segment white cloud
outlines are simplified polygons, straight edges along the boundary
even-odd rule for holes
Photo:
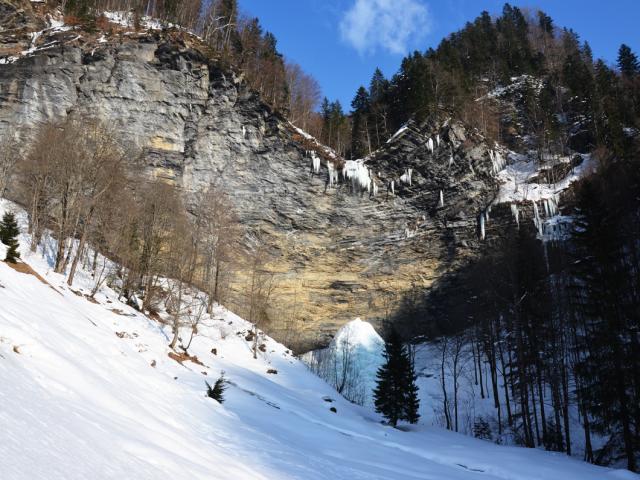
[[[373,53],[379,49],[396,54],[405,54],[411,45],[429,33],[430,27],[430,15],[426,5],[419,0],[355,0],[355,4],[345,13],[340,25],[342,38],[362,54]]]

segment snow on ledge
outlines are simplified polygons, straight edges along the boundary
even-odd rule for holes
[[[516,203],[528,201],[537,202],[554,198],[561,192],[565,190],[573,183],[587,176],[595,170],[596,162],[590,154],[581,154],[582,162],[573,168],[566,177],[553,184],[542,184],[529,181],[542,171],[536,164],[535,160],[525,155],[510,152],[508,156],[510,161],[503,169],[498,172],[497,177],[501,184],[500,190],[493,204],[508,203]],[[570,161],[568,156],[560,161],[566,162]]]
[[[388,139],[386,143],[388,144],[391,143],[404,134],[408,129],[409,128],[407,124],[405,124]]]

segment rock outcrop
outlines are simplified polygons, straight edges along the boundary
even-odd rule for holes
[[[462,264],[479,251],[479,215],[496,195],[495,162],[484,139],[452,121],[436,124],[409,124],[363,164],[373,182],[367,185],[376,195],[339,173],[337,185],[330,185],[327,161],[323,161],[319,174],[312,170],[312,161],[292,126],[271,111],[232,73],[220,67],[194,37],[179,31],[126,32],[120,31],[90,33],[50,25],[46,31],[30,35],[19,51],[0,58],[0,135],[11,132],[27,143],[41,122],[75,113],[99,116],[115,128],[134,152],[142,153],[150,176],[159,177],[181,186],[191,206],[198,202],[198,192],[213,182],[232,198],[242,223],[251,231],[260,232],[275,256],[270,268],[275,272],[277,286],[270,315],[272,333],[281,339],[292,326],[299,345],[310,346],[323,343],[343,324],[358,316],[376,322],[390,317],[407,294],[429,288],[434,280]],[[230,307],[242,309],[243,273],[238,271],[229,296]]]

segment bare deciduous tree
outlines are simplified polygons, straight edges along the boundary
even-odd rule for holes
[[[289,61],[285,66],[287,83],[289,95],[289,117],[290,121],[304,130],[309,132],[317,107],[319,106],[321,98],[321,91],[318,82],[311,76],[305,73],[299,65]]]
[[[199,197],[199,204],[195,214],[195,239],[197,243],[196,254],[201,272],[199,286],[209,294],[207,310],[211,313],[214,302],[221,302],[223,295],[223,287],[228,273],[237,259],[236,255],[240,247],[242,231],[234,211],[233,206],[228,196],[214,185],[210,185]]]
[[[4,196],[12,176],[14,167],[18,159],[18,145],[16,140],[8,134],[6,134],[2,137],[0,137],[0,197]]]
[[[267,246],[261,237],[255,236],[252,240],[247,260],[248,262],[248,275],[245,288],[247,320],[253,324],[253,345],[252,349],[254,359],[257,358],[257,354],[259,346],[261,333],[259,329],[263,329],[269,322],[269,317],[268,312],[275,287],[275,274],[268,269],[268,263],[272,259]]]
[[[139,234],[141,241],[141,248],[139,264],[139,282],[144,285],[144,296],[143,309],[150,310],[155,298],[157,282],[161,275],[169,273],[169,266],[177,260],[173,256],[178,249],[183,248],[178,240],[176,230],[180,229],[185,221],[184,217],[186,213],[181,199],[174,186],[156,181],[150,183],[142,191]]]
[[[125,183],[124,163],[125,155],[114,134],[98,121],[84,123],[82,130],[82,140],[81,163],[75,167],[80,170],[81,180],[81,195],[78,207],[79,226],[76,233],[79,237],[78,247],[69,272],[67,283],[72,286],[79,260],[84,251],[88,235],[92,227],[98,207],[102,200],[111,189],[117,194],[123,190]]]

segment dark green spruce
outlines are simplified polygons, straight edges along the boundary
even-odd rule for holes
[[[385,362],[377,372],[377,386],[374,392],[374,398],[376,411],[384,416],[391,425],[396,426],[399,421],[403,420],[413,424],[419,420],[419,408],[418,389],[412,360],[397,331],[392,330],[385,343]]]
[[[207,396],[215,400],[219,403],[224,403],[224,393],[227,387],[226,385],[227,381],[223,373],[216,381],[213,387],[207,382],[205,381],[207,388]]]
[[[19,234],[19,231],[14,213],[6,212],[3,216],[2,222],[0,224],[0,239],[8,248],[6,253],[5,262],[16,263],[20,256],[18,249],[19,243],[17,238]]]

